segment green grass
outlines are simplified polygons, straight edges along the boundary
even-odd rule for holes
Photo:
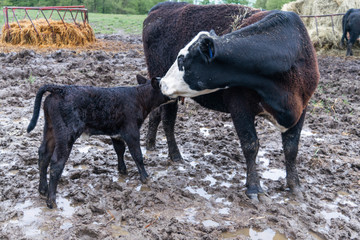
[[[141,34],[143,22],[147,15],[131,15],[113,14],[109,14],[89,13],[89,21],[96,34],[100,33],[103,34],[115,34],[119,32],[119,31],[123,31],[128,34]]]
[[[141,34],[143,22],[147,15],[134,15],[112,14],[89,13],[89,22],[96,34],[115,34],[123,31],[128,34]],[[23,19],[24,15],[25,15],[23,10],[17,10],[16,14],[18,19],[18,20]],[[1,29],[4,24],[4,16],[3,11],[0,11],[0,23]],[[36,19],[37,11],[28,11],[32,19]],[[67,22],[73,22],[68,13],[65,18]],[[57,14],[53,14],[52,19],[57,20],[61,19]],[[46,16],[49,17],[50,13],[49,11],[44,11]],[[12,15],[11,13],[10,22],[14,21],[13,20]],[[81,20],[81,16],[78,16],[77,20]],[[41,18],[43,16],[40,14]]]

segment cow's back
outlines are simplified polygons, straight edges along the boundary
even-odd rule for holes
[[[160,3],[152,8],[149,13],[143,24],[143,38],[144,50],[150,79],[153,77],[164,76],[175,60],[180,49],[184,47],[199,31],[209,31],[212,29],[219,35],[230,32],[232,24],[234,20],[234,16],[239,15],[243,9],[248,7],[232,4],[210,5],[197,5],[181,3]],[[257,11],[253,9],[251,11]]]

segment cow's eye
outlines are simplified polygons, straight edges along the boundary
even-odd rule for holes
[[[184,55],[180,55],[180,57],[179,55],[177,60],[178,62],[178,66],[180,71],[183,71],[184,65]]]

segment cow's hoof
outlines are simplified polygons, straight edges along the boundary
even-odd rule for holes
[[[118,170],[121,175],[127,175],[128,173],[126,167],[125,169],[121,169],[119,168]]]
[[[51,209],[56,208],[56,201],[52,200],[49,200],[49,198],[46,202],[48,208]]]
[[[298,187],[294,187],[290,188],[290,192],[293,198],[295,198],[297,200],[303,200],[304,198],[303,194],[303,190],[301,186],[296,186]]]
[[[38,190],[41,196],[46,196],[48,191],[48,190],[47,186],[44,187],[40,187],[40,185]]]
[[[149,178],[142,176],[141,175],[140,180],[143,184],[146,184],[147,183],[147,179]]]
[[[171,160],[171,161],[176,162],[182,162],[183,160],[183,159],[180,153],[175,153],[177,154],[172,154],[169,156]]]

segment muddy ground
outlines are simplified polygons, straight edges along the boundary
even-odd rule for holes
[[[164,133],[161,127],[157,137],[156,150],[151,152],[145,150],[146,121],[142,128],[142,146],[147,171],[151,176],[147,184],[141,184],[135,164],[127,150],[126,161],[129,172],[128,176],[119,176],[117,169],[117,159],[109,138],[105,136],[92,137],[88,140],[79,139],[75,144],[62,176],[57,193],[58,208],[51,210],[46,207],[45,199],[40,196],[37,190],[39,179],[37,160],[37,152],[42,137],[43,117],[42,113],[35,129],[28,134],[26,129],[32,114],[35,95],[39,87],[46,83],[104,86],[136,85],[135,74],[147,75],[140,36],[98,36],[104,48],[80,49],[43,49],[39,50],[9,49],[0,45],[0,239],[316,239],[360,239],[360,57],[345,58],[345,49],[340,56],[319,56],[320,84],[310,103],[297,159],[301,183],[304,189],[303,199],[295,199],[290,196],[285,186],[285,169],[280,134],[273,126],[263,119],[257,119],[257,129],[261,146],[258,156],[258,168],[262,185],[267,192],[260,203],[253,203],[245,196],[245,161],[229,115],[204,109],[190,99],[186,99],[184,105],[180,105],[176,127],[176,137],[185,162],[175,164],[169,161]]]

